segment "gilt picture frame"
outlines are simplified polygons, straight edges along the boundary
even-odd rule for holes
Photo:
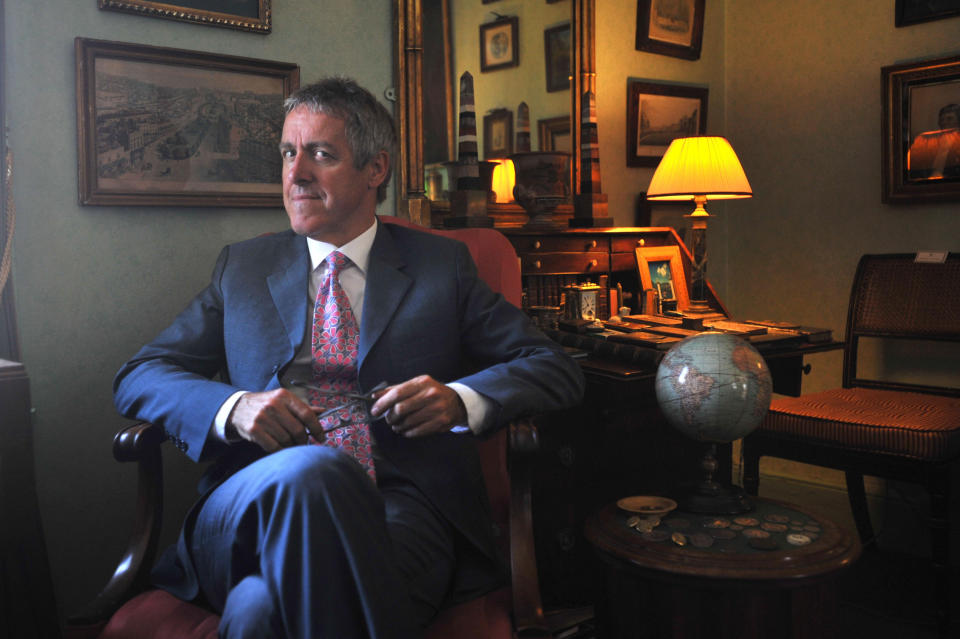
[[[538,149],[541,151],[560,151],[572,153],[572,139],[570,117],[566,115],[548,118],[538,120]]]
[[[151,0],[98,0],[98,9],[124,12],[220,27],[238,29],[263,34],[270,33],[272,26],[272,0],[166,0],[162,2]]]
[[[519,66],[519,20],[517,16],[500,17],[495,21],[483,24],[479,26],[480,58],[481,72],[488,72]]]
[[[705,0],[638,0],[637,5],[636,49],[642,51],[690,60],[698,60],[701,54],[705,7]]]
[[[882,201],[886,203],[915,203],[960,200],[960,91],[960,55],[882,67],[881,73],[882,101]]]
[[[682,85],[674,85],[628,80],[627,93],[627,121],[626,162],[628,166],[641,167],[656,167],[659,163],[673,139],[705,134],[709,89]]]
[[[565,24],[549,28],[544,31],[546,89],[548,93],[560,91],[569,90],[571,79],[571,59],[572,43],[570,22]]]
[[[654,246],[652,247],[637,247],[635,251],[639,278],[643,292],[653,290],[660,296],[661,301],[675,301],[677,310],[687,310],[690,304],[685,273],[679,247],[675,246]],[[648,313],[653,309],[643,309]],[[645,300],[646,295],[640,297]]]
[[[77,107],[79,200],[82,205],[252,207],[282,207],[280,156],[277,148],[283,124],[282,102],[299,84],[299,67],[295,64],[128,43],[75,38]]]

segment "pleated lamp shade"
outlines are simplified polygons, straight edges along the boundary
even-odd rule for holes
[[[717,136],[699,136],[673,139],[654,174],[647,191],[647,198],[653,200],[697,200],[701,205],[704,200],[752,198],[752,189],[733,148],[725,138]]]

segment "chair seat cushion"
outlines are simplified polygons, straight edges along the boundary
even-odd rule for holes
[[[839,388],[797,397],[775,398],[759,430],[778,434],[816,440],[829,445],[875,453],[883,453],[915,459],[939,461],[955,458],[960,452],[960,398],[921,393],[861,388]]]
[[[191,603],[183,601],[162,590],[156,589],[144,592],[124,604],[111,618],[98,639],[217,639],[217,630],[220,618],[217,614]],[[510,612],[512,605],[510,587],[505,587],[481,597],[442,610],[427,630],[426,639],[508,639],[513,636]]]

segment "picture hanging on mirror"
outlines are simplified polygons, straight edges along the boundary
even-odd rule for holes
[[[494,21],[480,26],[480,60],[481,72],[486,72],[518,66],[519,62],[518,20],[517,16],[500,16]]]
[[[571,25],[567,23],[562,25],[546,29],[544,33],[545,49],[546,91],[551,92],[569,90],[571,77]]]
[[[508,109],[496,109],[485,115],[483,119],[483,138],[484,160],[500,158],[505,158],[513,153],[513,113]]]
[[[628,80],[627,142],[627,166],[656,167],[674,138],[705,134],[708,97],[708,88],[654,83]]]
[[[636,50],[691,60],[695,60],[700,58],[704,22],[705,0],[638,0],[636,40]]]

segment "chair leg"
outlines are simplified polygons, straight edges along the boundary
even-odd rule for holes
[[[870,518],[866,497],[863,474],[847,471],[845,477],[848,497],[855,523],[861,543],[865,546],[875,541],[875,537]]]
[[[744,490],[748,495],[757,496],[759,489],[759,461],[760,455],[755,445],[751,445],[750,436],[743,438],[741,450],[743,470],[743,486]]]
[[[931,537],[932,565],[933,563],[938,635],[942,639],[946,639],[950,634],[950,491],[950,473],[947,467],[935,469],[929,477],[927,487],[930,497],[930,508],[929,529]]]

